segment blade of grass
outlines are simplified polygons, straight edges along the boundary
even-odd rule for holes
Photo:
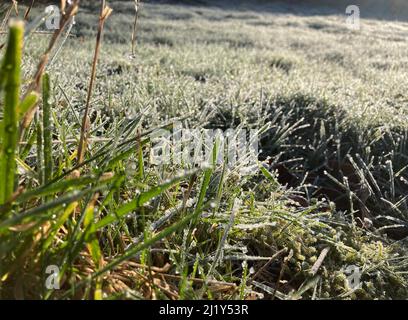
[[[16,154],[18,133],[17,129],[18,119],[18,113],[20,86],[21,63],[24,31],[24,23],[20,21],[12,21],[10,24],[10,29],[7,49],[1,69],[1,78],[0,85],[4,82],[5,95],[4,98],[4,109],[2,129],[0,136],[2,140],[0,150],[0,205],[3,204],[10,198],[14,191],[16,165],[15,152]]]
[[[101,269],[92,274],[88,279],[78,282],[75,286],[75,290],[85,285],[91,281],[96,279],[106,273],[112,270],[121,263],[129,259],[137,254],[143,250],[146,249],[175,232],[176,232],[189,224],[192,220],[196,219],[198,212],[193,212],[192,214],[188,215],[178,222],[160,232],[154,236],[142,243],[129,248],[124,254],[118,257],[106,265]],[[69,291],[65,294],[70,294],[71,292]]]
[[[91,74],[87,97],[85,110],[82,121],[81,131],[79,144],[78,149],[78,157],[77,159],[79,164],[83,163],[85,153],[86,145],[86,141],[89,129],[89,114],[90,102],[92,95],[93,88],[96,75],[96,70],[101,44],[101,40],[103,32],[104,24],[107,18],[108,18],[112,11],[111,7],[106,6],[105,0],[101,0],[101,9],[100,13],[98,30],[94,55]]]
[[[175,185],[186,177],[183,176],[181,177],[177,177],[170,181],[166,183],[160,185],[138,195],[135,199],[124,205],[118,208],[114,214],[109,215],[105,217],[96,224],[96,229],[98,230],[118,220],[122,217],[140,207],[152,199],[158,196],[168,189]]]
[[[52,130],[50,118],[51,118],[50,93],[50,80],[49,76],[46,72],[43,77],[42,85],[43,93],[43,140],[44,146],[43,150],[44,154],[43,158],[44,160],[44,182],[47,183],[51,180],[52,176],[53,169],[52,167],[53,163],[52,158]]]
[[[37,164],[37,176],[39,184],[42,185],[44,181],[44,164],[43,153],[44,155],[43,148],[44,144],[43,143],[43,130],[40,113],[38,109],[36,112],[35,118],[36,124],[36,138]]]
[[[18,120],[22,120],[21,119],[27,111],[31,109],[39,100],[39,94],[35,92],[31,92],[25,97],[18,107]]]

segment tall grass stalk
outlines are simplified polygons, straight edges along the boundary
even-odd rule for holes
[[[41,186],[42,185],[44,181],[44,170],[43,147],[43,131],[41,119],[39,110],[38,109],[35,115],[36,131],[36,140],[37,162],[37,172],[38,182]]]
[[[0,204],[4,204],[12,195],[14,191],[15,182],[16,160],[15,155],[17,147],[17,141],[18,133],[17,129],[18,119],[18,113],[20,86],[21,63],[24,31],[24,23],[20,21],[15,20],[10,23],[10,29],[8,43],[6,53],[1,67],[0,84],[5,91],[4,100],[4,109],[3,122],[0,135],[1,140],[0,155]]]
[[[77,159],[79,164],[83,163],[85,152],[86,146],[86,142],[89,129],[89,114],[90,102],[92,95],[93,88],[96,75],[96,69],[101,45],[101,41],[104,27],[104,23],[111,13],[112,9],[106,5],[106,0],[101,0],[101,9],[100,13],[98,31],[97,35],[93,61],[91,74],[87,97],[85,110],[82,121],[81,131],[79,144],[78,149],[78,157]]]
[[[42,85],[43,93],[43,140],[44,146],[43,150],[44,154],[44,182],[47,183],[51,180],[52,176],[53,169],[52,167],[53,163],[52,158],[52,127],[50,119],[51,117],[50,92],[50,79],[47,73],[43,77]]]

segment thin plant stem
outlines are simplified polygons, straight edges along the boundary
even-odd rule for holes
[[[89,84],[87,97],[85,111],[83,116],[79,143],[77,157],[78,164],[80,164],[84,161],[84,157],[86,148],[87,138],[89,131],[90,124],[89,123],[89,114],[90,102],[92,95],[96,73],[97,63],[100,51],[102,35],[103,33],[104,24],[109,15],[111,14],[112,10],[110,7],[106,6],[106,0],[101,0],[101,9],[100,13],[98,31],[96,39],[96,43],[93,60],[90,80]]]

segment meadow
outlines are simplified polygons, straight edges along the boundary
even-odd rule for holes
[[[1,34],[0,115],[0,299],[404,299],[408,298],[408,207],[408,127],[407,123],[408,22],[362,18],[360,30],[348,30],[343,9],[260,1],[153,1],[140,4],[133,46],[134,1],[107,1],[113,12],[105,20],[98,59],[94,59],[100,7],[100,1],[81,1],[69,36],[65,37],[69,21],[51,51],[45,72],[37,72],[53,35],[35,32],[46,29],[35,20],[44,13],[45,4],[32,7],[23,37],[21,24],[14,23]],[[215,160],[203,167],[188,163],[156,165],[151,162],[152,141],[158,129],[173,131],[175,121],[195,130],[250,128],[259,134],[259,153],[255,167],[244,176],[239,161],[233,168]],[[204,147],[217,153],[221,145],[216,141]],[[20,17],[28,6],[20,5]]]

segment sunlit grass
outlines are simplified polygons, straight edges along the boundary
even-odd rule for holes
[[[405,238],[407,234],[407,137],[404,101],[407,80],[403,55],[407,45],[397,39],[408,31],[405,24],[393,23],[386,29],[378,21],[369,21],[361,32],[353,33],[344,28],[340,17],[276,15],[257,11],[239,12],[232,9],[218,10],[208,7],[144,4],[139,11],[137,44],[132,51],[133,1],[109,4],[115,9],[105,24],[104,41],[95,70],[95,84],[91,98],[88,87],[95,47],[99,2],[85,4],[79,12],[73,32],[43,77],[39,109],[20,139],[2,130],[0,151],[4,154],[9,143],[16,151],[13,165],[1,167],[0,247],[0,298],[82,299],[232,299],[266,298],[293,299],[370,299],[407,298]],[[194,128],[234,128],[239,125],[254,129],[267,128],[262,137],[258,168],[250,175],[241,175],[238,169],[214,165],[201,169],[175,165],[153,166],[149,158],[151,132],[161,128],[171,129],[174,119]],[[26,40],[22,60],[21,86],[6,87],[2,68],[0,101],[2,124],[12,120],[15,129],[23,114],[34,105],[39,93],[28,95],[24,103],[18,104],[49,42],[46,36],[33,34]],[[46,289],[46,268],[51,265],[59,266],[60,291]],[[361,268],[363,285],[360,289],[350,288],[345,270],[350,265]],[[82,160],[77,162],[84,111],[88,105],[87,148]],[[11,44],[1,51],[4,67],[12,57],[19,58],[17,48]],[[372,46],[363,41],[368,37],[373,40]]]

